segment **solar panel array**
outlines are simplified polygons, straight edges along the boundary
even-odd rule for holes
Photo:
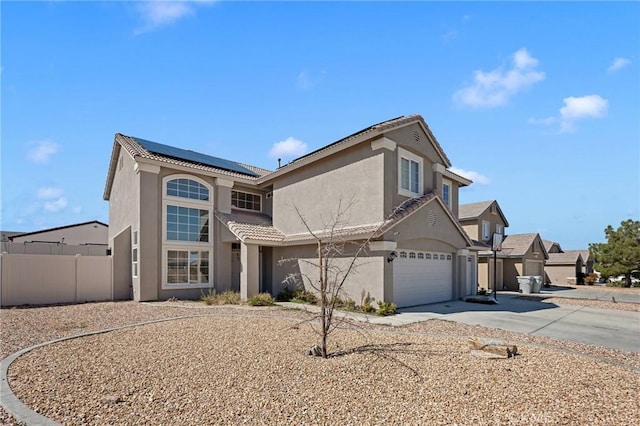
[[[182,160],[193,163],[209,166],[250,176],[257,177],[258,175],[249,169],[235,162],[228,160],[204,154],[189,150],[182,149],[154,142],[138,138],[133,137],[134,140],[145,149],[150,152],[175,159]]]

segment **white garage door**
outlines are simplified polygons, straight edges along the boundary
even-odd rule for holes
[[[426,252],[398,249],[398,255],[393,264],[394,289],[394,302],[398,307],[402,307],[447,301],[452,299],[452,288],[453,278],[452,267],[453,257],[452,253],[432,252]]]

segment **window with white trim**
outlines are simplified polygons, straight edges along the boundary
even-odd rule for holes
[[[261,195],[257,194],[239,191],[232,190],[232,199],[231,203],[232,207],[248,210],[257,211],[261,211]]]
[[[133,231],[132,236],[132,276],[137,278],[138,274],[138,231]]]
[[[482,221],[482,238],[484,241],[488,241],[490,237],[490,223],[487,221]]]
[[[423,158],[401,148],[398,148],[398,190],[399,194],[413,197],[422,195],[423,181]]]
[[[212,189],[210,185],[200,179],[189,176],[169,176],[163,179],[163,288],[196,288],[209,287],[212,282],[212,276],[210,268],[213,264],[212,231],[210,224],[212,217]]]
[[[443,180],[442,185],[442,198],[445,204],[449,207],[451,207],[451,182],[446,180]]]
[[[496,230],[495,232],[499,234],[503,234],[503,226],[500,224],[496,224]]]

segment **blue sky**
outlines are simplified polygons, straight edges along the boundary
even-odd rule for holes
[[[92,220],[108,221],[108,204],[102,197],[113,139],[118,132],[272,169],[278,156],[286,161],[380,121],[417,112],[423,116],[458,171],[476,182],[460,192],[461,203],[497,199],[510,222],[507,234],[536,232],[568,249],[585,248],[589,242],[603,241],[605,226],[640,217],[640,3],[582,2],[328,2],[48,2],[1,2],[1,230],[28,231]]]

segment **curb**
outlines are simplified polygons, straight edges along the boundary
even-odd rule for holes
[[[41,343],[18,351],[4,358],[0,363],[0,405],[20,423],[24,423],[31,426],[61,426],[60,424],[30,409],[15,396],[9,384],[8,377],[8,370],[11,364],[21,356],[29,352],[51,344],[62,342],[79,338],[100,334],[157,323],[208,316],[209,315],[191,315],[166,319],[155,320],[115,327],[56,339]]]

